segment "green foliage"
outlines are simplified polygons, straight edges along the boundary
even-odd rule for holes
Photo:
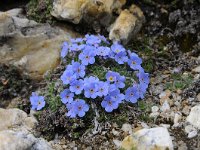
[[[172,77],[172,81],[171,81],[167,83],[166,84],[166,89],[168,89],[174,91],[174,90],[187,88],[192,82],[193,81],[193,77],[190,75],[184,76],[181,74],[172,74],[171,79]]]
[[[29,18],[34,20],[38,22],[45,22],[52,23],[52,20],[53,18],[50,12],[51,12],[53,5],[53,0],[30,0],[30,2],[28,3],[26,11],[27,11],[27,15]]]

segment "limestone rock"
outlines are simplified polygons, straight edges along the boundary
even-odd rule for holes
[[[38,138],[40,139],[35,138],[32,134],[28,134],[21,132],[16,132],[9,130],[3,130],[5,131],[0,131],[0,150],[28,150],[26,149],[35,150],[52,150],[52,149],[48,143],[48,142],[43,139]]]
[[[140,150],[145,150],[149,149],[154,150],[164,150],[168,149],[169,150],[173,150],[173,147],[172,140],[167,129],[163,127],[158,127],[156,128],[146,129],[142,129],[136,132],[132,135],[125,138],[122,142],[122,143],[121,147],[127,150],[135,149]]]
[[[53,16],[61,20],[66,20],[76,24],[80,23],[82,19],[86,21],[88,23],[93,23],[92,21],[96,20],[97,21],[102,24],[106,25],[110,22],[112,15],[113,12],[120,12],[121,8],[126,2],[126,0],[55,0],[53,4],[53,10],[51,13]]]
[[[36,119],[33,117],[28,117],[28,115],[24,112],[22,110],[16,109],[4,109],[0,108],[0,131],[4,130],[11,129],[11,128],[15,130],[26,131],[31,129],[34,128],[37,123]]]
[[[193,72],[200,73],[200,66],[198,66],[192,70]]]
[[[53,11],[51,13],[53,16],[57,18],[62,20],[66,20],[76,24],[78,24],[82,18],[83,14],[82,16],[82,11],[87,3],[88,3],[88,0],[55,0],[53,4]]]
[[[32,133],[35,131],[33,130],[36,126],[37,122],[35,118],[33,116],[29,117],[26,113],[21,110],[17,109],[4,109],[0,108],[0,150],[28,150],[26,149],[34,150],[50,150],[52,149],[48,143],[48,142],[41,138],[36,138]]]
[[[19,14],[14,14],[21,12],[18,10],[11,10],[7,12],[0,12],[0,63],[11,64],[19,67],[24,72],[29,74],[33,78],[40,79],[46,71],[51,70],[59,64],[61,43],[65,40],[69,39],[72,34],[70,33],[67,34],[62,30],[54,26],[54,28],[47,24],[39,24],[34,21],[29,20],[23,16]]]
[[[199,117],[200,111],[200,105],[195,105],[197,106],[192,107],[189,115],[186,119],[187,123],[188,122],[195,127],[199,129],[200,129],[200,115]]]
[[[115,41],[121,41],[125,44],[129,42],[132,38],[134,38],[141,28],[143,23],[145,22],[145,18],[141,9],[136,6],[137,5],[132,5],[129,10],[126,9],[121,12],[119,16],[114,23],[110,28],[109,39]]]

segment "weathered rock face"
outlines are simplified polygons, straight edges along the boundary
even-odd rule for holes
[[[62,20],[66,20],[76,24],[80,23],[80,22],[82,19],[88,22],[88,21],[92,23],[91,21],[98,20],[103,23],[104,21],[109,22],[111,18],[112,14],[112,12],[119,12],[121,8],[126,2],[126,0],[55,0],[53,4],[53,10],[51,13],[53,16],[57,18]]]
[[[99,32],[100,31],[102,27],[108,29],[110,33],[109,36],[110,40],[117,41],[122,41],[125,45],[129,40],[133,39],[140,30],[142,26],[145,21],[145,18],[140,8],[135,5],[133,5],[127,10],[122,10],[122,6],[126,4],[126,0],[55,0],[53,4],[53,10],[51,13],[53,16],[61,20],[66,20],[75,24],[78,24],[82,22],[86,22],[92,28],[97,32]],[[114,12],[116,14],[120,14],[116,20],[115,19],[116,17],[113,16]],[[113,24],[114,19],[115,21]]]
[[[29,117],[26,113],[21,110],[17,109],[0,109],[0,150],[28,150],[26,149],[34,150],[50,150],[52,149],[48,143],[48,142],[41,138],[35,138],[32,133],[30,133],[36,126],[37,122],[35,118],[33,117]]]
[[[145,17],[144,17],[143,13],[140,8],[139,9],[136,5],[132,5],[128,11],[127,9],[122,11],[119,16],[111,27],[110,29],[109,38],[110,40],[117,41],[121,41],[125,44],[129,42],[129,40],[133,39],[140,30],[142,26],[145,21]]]
[[[67,34],[62,30],[58,28],[54,28],[46,24],[39,24],[33,21],[29,20],[21,15],[21,9],[15,9],[7,12],[0,12],[0,63],[13,64],[20,67],[24,71],[30,74],[32,78],[41,78],[44,73],[48,70],[50,70],[57,66],[59,62],[59,58],[61,43],[65,40],[69,38],[72,34]]]
[[[173,150],[173,147],[172,140],[166,128],[161,127],[157,127],[157,128],[146,129],[142,129],[136,132],[132,135],[125,138],[122,142],[122,143],[121,147],[127,150],[136,149],[141,150],[145,150],[149,149],[154,150],[164,150],[168,149],[169,150]]]
[[[200,129],[200,116],[199,118],[200,110],[200,105],[196,105],[198,106],[195,106],[192,108],[190,113],[188,117],[186,118],[187,122],[188,122],[195,127],[199,129]]]
[[[4,109],[0,108],[0,131],[5,130],[12,128],[15,128],[13,129],[18,130],[26,132],[31,129],[34,128],[37,123],[36,119],[33,117],[28,117],[28,115],[24,112],[22,110],[16,109]]]

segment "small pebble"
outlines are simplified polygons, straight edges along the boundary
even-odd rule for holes
[[[188,133],[188,138],[192,138],[196,136],[197,136],[197,130],[194,130]]]

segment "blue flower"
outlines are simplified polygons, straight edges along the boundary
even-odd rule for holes
[[[126,51],[122,51],[118,53],[117,53],[114,58],[116,62],[120,63],[118,64],[123,64],[128,61],[128,59]]]
[[[111,112],[115,109],[117,109],[119,105],[118,101],[113,100],[110,96],[106,96],[102,102],[101,101],[101,105],[104,109],[105,107],[106,112]]]
[[[98,83],[99,81],[100,80],[96,77],[92,76],[88,77],[85,77],[84,80],[84,86],[86,86],[90,84],[91,83]]]
[[[142,59],[135,55],[132,55],[128,61],[128,66],[129,64],[130,68],[134,69],[134,70],[142,68],[141,67]]]
[[[62,46],[61,52],[61,56],[63,59],[66,55],[67,56],[69,49],[69,44],[66,42],[64,42]]]
[[[98,36],[92,35],[87,35],[85,36],[86,40],[86,44],[97,47],[101,42],[101,40]]]
[[[144,95],[146,92],[147,87],[142,84],[138,84],[140,85],[137,85],[139,97],[143,99],[144,97]]]
[[[78,99],[76,100],[75,109],[76,111],[78,116],[81,117],[83,117],[85,115],[85,111],[86,113],[89,109],[88,103],[87,105],[84,100],[80,99]]]
[[[66,89],[60,93],[60,95],[62,103],[66,104],[67,103],[71,103],[73,100],[74,94],[69,91],[71,90],[68,89]]]
[[[40,96],[35,93],[36,92],[33,92],[31,98],[30,96],[30,100],[32,107],[31,109],[36,110],[41,110],[45,105],[45,101],[43,96]]]
[[[77,110],[75,109],[76,101],[72,101],[71,103],[67,103],[66,108],[67,106],[68,112],[65,114],[71,118],[75,118],[77,114]]]
[[[69,84],[75,80],[76,80],[76,76],[72,71],[68,71],[68,69],[66,69],[63,74],[62,73],[61,79],[63,83],[64,84],[68,85]]]
[[[105,82],[101,81],[98,83],[98,88],[99,86],[98,90],[98,94],[97,92],[98,96],[100,96],[100,97],[108,95],[109,88],[109,84]]]
[[[77,44],[81,45],[84,41],[84,39],[82,38],[74,38],[76,39],[71,39],[71,43],[76,44]]]
[[[139,98],[139,94],[138,91],[137,86],[131,86],[133,87],[129,87],[125,92],[125,97],[126,101],[129,101],[133,103],[136,103],[138,98]]]
[[[125,98],[124,94],[121,94],[119,89],[117,89],[115,90],[110,93],[109,94],[110,98],[113,100],[119,102],[117,103],[121,103],[124,99]]]
[[[117,86],[116,87],[120,88],[124,88],[125,86],[125,82],[124,84],[125,80],[125,77],[124,76],[120,76],[119,73],[116,77],[115,83],[113,83]]]
[[[82,62],[83,65],[94,64],[95,60],[95,58],[94,47],[90,46],[86,46],[82,53],[79,54],[79,58]]]
[[[69,118],[74,118],[78,115],[79,117],[83,117],[85,115],[85,111],[86,113],[89,109],[89,106],[86,104],[84,100],[80,99],[76,99],[76,100],[69,104],[67,104],[67,110],[68,108],[67,116],[71,117]]]
[[[106,78],[108,82],[115,82],[118,74],[115,72],[110,71],[106,73]]]
[[[101,46],[97,48],[97,55],[102,56],[108,56],[110,52],[110,48],[108,47]]]
[[[120,44],[117,42],[113,43],[113,45],[111,46],[111,50],[115,53],[117,54],[117,53],[121,52],[126,51],[124,47]]]
[[[84,93],[85,97],[95,99],[98,95],[97,91],[98,93],[98,89],[97,84],[93,83],[91,83],[86,86],[84,86]]]
[[[81,93],[83,89],[83,84],[84,86],[83,81],[83,80],[80,79],[78,80],[73,81],[70,85],[70,91],[75,93],[77,95]]]
[[[70,50],[75,52],[83,50],[85,47],[85,45],[83,44],[79,45],[75,43],[70,46]]]
[[[110,44],[107,40],[103,35],[98,35],[99,39],[103,42],[107,44]]]
[[[144,83],[148,85],[149,83],[149,74],[142,71],[141,71],[137,74],[139,78],[139,81],[142,83]]]
[[[72,62],[72,68],[78,79],[78,77],[84,77],[85,75],[85,66],[80,64],[79,62]]]

